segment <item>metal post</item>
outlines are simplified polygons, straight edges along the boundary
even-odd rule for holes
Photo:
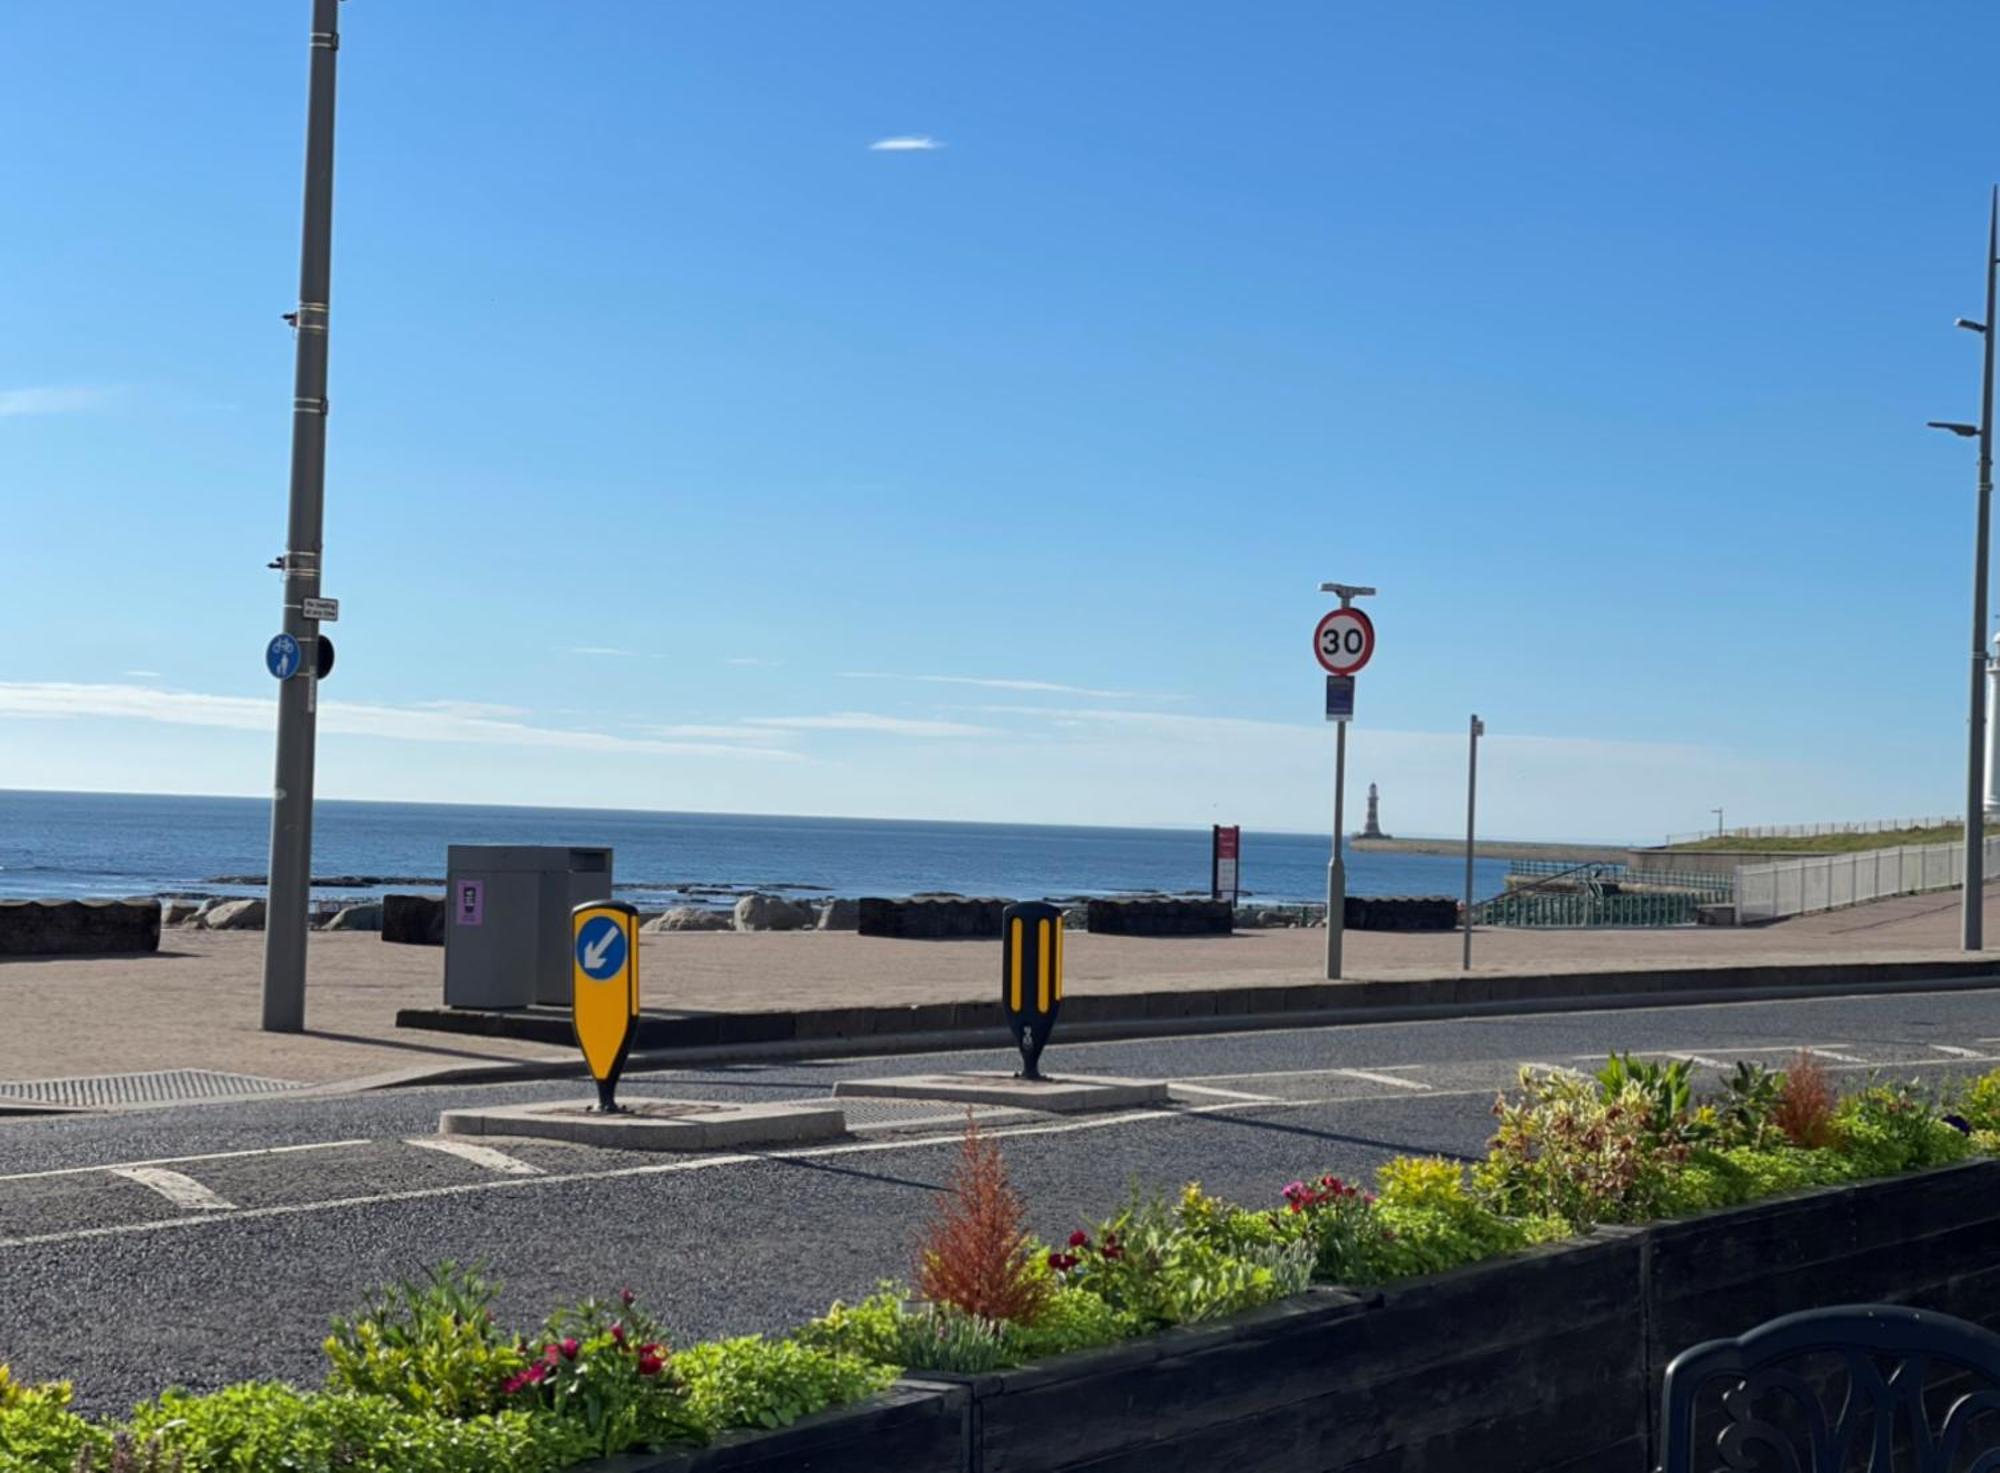
[[[1983,352],[1971,650],[1970,710],[1965,819],[1965,868],[1963,902],[1963,948],[1971,953],[1983,950],[1984,807],[1983,766],[1986,722],[1985,679],[1992,460],[1993,402],[1996,323],[1996,258],[2000,258],[2000,189],[1993,190],[1985,264],[1986,298],[1983,337]]]
[[[318,622],[304,616],[303,600],[320,594],[327,406],[327,371],[338,0],[313,0],[299,303],[297,308],[294,406],[287,544],[282,558],[283,630],[297,639],[303,652],[298,674],[280,682],[263,983],[262,1027],[266,1031],[303,1031],[315,747]]]
[[[1478,741],[1484,730],[1483,723],[1475,713],[1470,719],[1469,738],[1466,844],[1465,849],[1464,925],[1462,971],[1471,967],[1474,893],[1476,788]]]
[[[1346,883],[1344,868],[1344,807],[1345,755],[1347,722],[1339,722],[1337,726],[1334,825],[1332,855],[1328,870],[1327,908],[1326,978],[1337,981],[1342,975]]]

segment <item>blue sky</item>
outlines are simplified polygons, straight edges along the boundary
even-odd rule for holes
[[[1976,416],[1977,340],[1949,323],[1978,311],[1985,192],[2000,168],[1974,59],[2000,42],[1991,8],[1781,4],[703,5],[627,0],[352,0],[343,9],[326,568],[341,662],[323,692],[320,792],[331,796],[1115,823],[1325,825],[1332,762],[1308,640],[1324,578],[1376,583],[1380,652],[1361,682],[1351,778],[1382,783],[1391,827],[1445,833],[1461,821],[1464,720],[1485,715],[1484,827],[1517,836],[1634,837],[1740,822],[1951,814],[1961,807],[1972,454],[1922,422]],[[260,651],[277,626],[288,434],[308,5],[10,0],[0,78],[0,786],[259,793],[269,790],[273,690]]]

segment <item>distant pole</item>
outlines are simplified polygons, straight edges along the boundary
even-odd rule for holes
[[[1478,742],[1484,731],[1483,721],[1475,714],[1470,718],[1469,737],[1466,845],[1465,850],[1464,925],[1462,970],[1470,970],[1472,955],[1476,814],[1476,782]]]
[[[1985,314],[1982,324],[1983,351],[1971,649],[1970,711],[1966,781],[1963,949],[1972,953],[1983,950],[1984,743],[1988,714],[1985,706],[1986,654],[1995,348],[1996,260],[2000,258],[2000,190],[1993,190],[1989,208],[1989,234],[1985,254]]]
[[[1711,810],[1717,818],[1716,834],[1719,839],[1725,837],[1724,816],[1724,810],[1721,806]]]
[[[338,46],[338,0],[313,0],[299,302],[294,320],[296,339],[294,407],[287,542],[281,561],[284,631],[298,640],[302,654],[298,673],[280,682],[263,980],[262,1026],[265,1031],[298,1032],[305,1027],[305,979],[310,887],[319,623],[304,616],[303,600],[320,596],[326,442],[328,329],[333,181],[336,61]]]

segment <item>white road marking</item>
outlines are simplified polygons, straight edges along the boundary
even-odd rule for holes
[[[543,1169],[495,1148],[446,1136],[409,1138],[405,1144],[450,1155],[486,1169],[507,1175],[532,1176],[544,1174]]]
[[[66,1176],[96,1174],[106,1172],[116,1173],[140,1167],[169,1166],[201,1162],[366,1146],[372,1143],[368,1138],[353,1139],[275,1147],[239,1150],[125,1163],[60,1168],[0,1176],[0,1183]]]
[[[1941,1044],[1932,1044],[1928,1046],[1941,1052],[1960,1058],[1979,1060],[1985,1060],[1991,1056],[1978,1050],[1953,1045]]]
[[[1254,1102],[1273,1102],[1275,1097],[1175,1080],[1169,1082],[1170,1089],[1196,1094]]]
[[[1848,1065],[1865,1065],[1868,1061],[1846,1053],[1822,1047],[1812,1046],[1799,1051]]]
[[[1347,1077],[1413,1091],[1429,1092],[1434,1087],[1417,1081],[1404,1079],[1390,1074],[1355,1068],[1340,1068],[1327,1071]]]
[[[236,1206],[196,1180],[181,1173],[159,1167],[138,1166],[112,1169],[109,1174],[135,1182],[152,1190],[177,1207],[208,1212],[235,1212]]]
[[[1181,1084],[1204,1081],[1279,1078],[1291,1079],[1330,1074],[1354,1074],[1354,1070],[1344,1067],[1323,1067],[1236,1072],[1173,1077],[1170,1083]],[[1402,1066],[1381,1066],[1384,1071],[1429,1067],[1425,1065],[1406,1065]],[[1395,1080],[1401,1085],[1409,1081]],[[1372,1077],[1386,1077],[1378,1074]]]

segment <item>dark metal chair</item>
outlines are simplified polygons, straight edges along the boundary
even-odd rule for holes
[[[1802,1312],[1775,1319],[1735,1339],[1707,1341],[1675,1356],[1664,1377],[1660,1473],[1979,1473],[2000,1473],[2000,1336],[1953,1317],[1917,1309],[1882,1305],[1849,1305]],[[1709,1416],[1703,1427],[1717,1427],[1713,1462],[1698,1462],[1697,1423],[1705,1392],[1720,1383],[1720,1417]],[[1798,1367],[1810,1359],[1823,1369],[1818,1375]],[[1940,1375],[1953,1378],[1941,1395],[1936,1388]]]

